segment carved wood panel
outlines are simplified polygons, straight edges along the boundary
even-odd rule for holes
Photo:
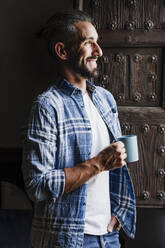
[[[161,77],[162,50],[157,48],[144,48],[146,49],[138,48],[139,49],[132,48],[128,49],[116,48],[108,48],[103,50],[104,55],[101,59],[99,65],[100,76],[95,81],[96,84],[102,86],[112,92],[119,105],[149,106],[162,106],[162,99],[161,92],[162,88]]]
[[[162,106],[165,110],[165,47],[164,49],[163,56],[164,62],[162,66],[163,70],[162,77],[163,85],[162,90],[163,102]]]
[[[160,29],[164,28],[165,20],[164,18],[165,4],[164,0],[155,0],[153,1],[143,0],[91,0],[85,0],[84,3],[84,8],[94,19],[96,23],[98,29],[107,29],[111,30],[128,29],[126,30],[143,29],[149,31],[153,29]]]
[[[128,165],[133,182],[135,186],[135,192],[137,200],[138,206],[147,206],[162,207],[165,202],[165,191],[164,187],[165,173],[165,124],[164,111],[160,108],[156,108],[144,107],[142,112],[140,107],[119,107],[119,113],[122,130],[123,134],[137,134],[138,138],[139,156],[140,158],[138,162],[134,163]]]
[[[114,50],[108,49],[102,52],[106,55],[102,57],[102,58],[99,64],[99,69],[100,73],[99,74],[100,76],[95,80],[95,84],[101,86],[105,88],[113,93],[118,102],[123,103],[128,99],[128,63],[126,54],[122,53],[120,49],[118,50]]]

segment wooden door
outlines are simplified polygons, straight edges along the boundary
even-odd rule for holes
[[[100,85],[109,90],[114,96],[118,104],[119,114],[123,134],[137,134],[140,157],[139,162],[128,165],[133,182],[137,201],[137,206],[146,207],[163,207],[165,203],[165,121],[165,64],[165,54],[164,50],[165,42],[165,0],[108,0],[81,0],[75,2],[78,8],[82,9],[88,13],[94,18],[100,38],[101,45],[103,49],[103,56],[100,60],[99,64],[100,76],[95,82],[96,85]]]

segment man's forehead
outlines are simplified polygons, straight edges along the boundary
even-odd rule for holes
[[[98,35],[96,30],[94,26],[93,27],[92,23],[85,21],[79,21],[81,22],[77,22],[75,25],[78,31],[79,38],[82,40],[91,39],[96,40],[98,39]]]

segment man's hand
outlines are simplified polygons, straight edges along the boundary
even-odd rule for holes
[[[107,230],[108,228],[108,232],[112,232],[114,230],[120,231],[121,227],[122,227],[120,223],[119,225],[119,223],[115,216],[112,216],[109,224]]]
[[[100,152],[95,158],[96,160],[99,164],[101,168],[101,170],[112,170],[118,168],[119,168],[125,165],[125,161],[124,161],[126,157],[127,157],[125,148],[123,143],[119,141],[114,143],[113,143],[109,146]]]
[[[119,142],[112,143],[112,144],[102,151],[96,156],[84,162],[79,164],[72,167],[64,168],[65,176],[65,187],[64,192],[67,193],[72,191],[83,184],[87,181],[92,177],[103,171],[107,170],[111,170],[122,167],[125,163],[124,159],[126,158],[125,148],[123,143],[119,141]]]

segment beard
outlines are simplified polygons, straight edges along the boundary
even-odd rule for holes
[[[88,68],[87,64],[83,62],[85,61],[84,60],[80,60],[80,55],[78,54],[72,53],[72,54],[69,59],[67,63],[67,66],[74,72],[78,74],[82,77],[86,79],[95,78],[97,78],[99,74],[99,72],[97,68],[97,67],[92,69]],[[88,57],[86,60],[87,61]]]

